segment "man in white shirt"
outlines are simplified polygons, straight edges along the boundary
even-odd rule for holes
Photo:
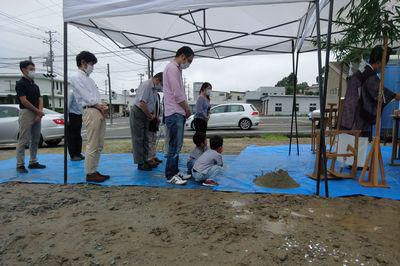
[[[75,98],[77,102],[83,109],[83,122],[86,128],[87,136],[85,167],[86,181],[89,182],[103,182],[109,178],[109,176],[100,174],[97,169],[100,158],[100,154],[103,148],[106,125],[105,117],[108,107],[101,102],[100,94],[96,84],[89,76],[93,71],[93,67],[97,62],[95,55],[87,51],[83,51],[76,56],[77,65],[79,69],[77,73],[71,77],[70,81]]]

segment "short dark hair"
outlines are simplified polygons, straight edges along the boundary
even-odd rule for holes
[[[28,60],[24,60],[23,62],[22,60],[19,64],[20,69],[21,71],[30,65],[35,66],[35,65],[32,61]]]
[[[155,74],[153,78],[159,79],[162,84],[163,80],[163,72],[160,72],[156,74],[156,76]]]
[[[187,59],[188,58],[194,55],[194,51],[189,47],[188,46],[184,46],[182,47],[176,52],[176,56],[174,57],[178,57],[182,55],[183,53]]]
[[[194,144],[198,147],[203,143],[205,142],[206,138],[206,134],[203,132],[196,132],[193,136],[193,140]]]
[[[88,63],[96,64],[97,63],[97,59],[95,55],[93,53],[86,51],[81,51],[76,57],[76,62],[78,67],[82,66],[81,65],[81,61],[83,60]]]
[[[223,146],[223,138],[221,136],[217,135],[210,137],[210,146],[212,150],[216,150],[221,147]]]
[[[384,50],[382,46],[380,45],[376,45],[372,50],[369,59],[369,64],[380,63],[382,60]],[[390,55],[395,54],[397,53],[392,49],[393,48],[388,47],[387,54],[386,63],[389,61]]]

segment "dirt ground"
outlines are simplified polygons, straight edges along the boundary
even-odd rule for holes
[[[77,185],[71,186],[9,183],[0,185],[0,265],[400,265],[400,202],[366,197],[355,197],[332,199],[304,196],[247,194],[214,192],[207,190],[163,189],[136,187],[104,187],[89,185]],[[283,144],[277,139],[225,139],[225,149],[227,153],[236,153],[249,144],[272,145]],[[126,142],[105,143],[110,152],[122,152],[129,149]],[[3,159],[14,156],[14,150],[0,150]],[[39,151],[53,153],[62,148],[52,148]],[[184,151],[191,148],[190,141],[186,141]]]
[[[87,185],[75,186],[7,184],[0,186],[0,265],[7,265],[400,265],[400,202],[366,197],[331,199],[301,196],[271,195],[248,195],[236,193],[220,193],[204,190],[158,189],[136,187],[103,187]]]

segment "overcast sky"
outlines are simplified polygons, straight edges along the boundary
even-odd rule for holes
[[[44,58],[47,54],[49,49],[48,45],[42,42],[49,36],[44,32],[50,30],[57,32],[54,36],[57,41],[54,45],[55,58],[55,72],[63,74],[62,54],[63,50],[63,31],[62,0],[14,0],[10,1],[0,0],[0,31],[1,35],[0,50],[0,73],[19,73],[18,64],[19,59],[33,57],[39,71],[45,71],[43,66]],[[196,59],[189,69],[184,71],[184,76],[192,89],[192,83],[196,81],[210,81],[214,89],[223,91],[238,90],[242,91],[253,90],[261,86],[273,86],[281,79],[292,71],[292,60],[290,55],[268,55],[266,56],[248,56],[234,57],[222,60],[202,59]],[[96,53],[99,61],[92,75],[100,89],[104,90],[106,77],[106,65],[110,63],[113,90],[120,91],[137,87],[139,82],[139,73],[145,73],[147,66],[147,60],[132,51],[120,51],[113,43],[106,39],[92,34],[102,45],[98,44],[75,27],[69,26],[69,53],[75,54],[82,50],[88,50]],[[314,84],[317,71],[317,59],[315,53],[300,55],[298,80]],[[162,71],[166,63],[155,63],[155,72]],[[74,57],[70,57],[69,70],[76,71]],[[104,46],[118,54],[100,54],[108,51]]]

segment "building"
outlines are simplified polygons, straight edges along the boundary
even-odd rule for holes
[[[123,94],[112,92],[111,98],[112,108],[113,117],[117,117],[126,116],[130,109],[133,105],[135,96],[128,94],[128,90],[125,90],[121,93]],[[107,94],[101,94],[101,98],[102,102],[109,104],[109,95]]]
[[[314,84],[304,89],[304,94],[307,95],[319,95],[319,84]]]
[[[280,115],[291,115],[292,113],[293,99],[293,95],[284,95],[278,96],[273,95],[269,96],[266,96],[261,99],[263,104],[262,111],[265,115],[275,116]],[[297,95],[296,98],[297,105],[296,103],[297,115],[306,115],[310,112],[319,109],[319,96],[315,96]]]
[[[16,103],[16,96],[15,85],[17,81],[22,77],[18,74],[0,74],[0,104],[11,104]],[[116,93],[112,93],[112,101],[113,109],[115,116],[119,116],[125,114],[125,113],[133,103],[134,96],[128,94],[126,90],[122,94]],[[52,109],[51,82],[50,78],[43,77],[35,78],[35,83],[39,86],[41,94],[43,98],[44,102],[44,107]],[[54,80],[54,101],[55,109],[60,112],[63,112],[64,104],[64,97],[63,80],[56,78]],[[103,102],[108,103],[109,99],[108,95],[102,93],[101,98]]]
[[[245,100],[246,102],[251,104],[256,107],[260,114],[265,114],[264,104],[262,99],[263,97],[272,96],[284,96],[285,94],[285,88],[283,87],[260,87],[255,91],[247,91],[245,94]]]
[[[21,78],[21,74],[0,74],[0,104],[3,103],[16,103],[16,96],[15,85],[17,81]],[[51,83],[51,79],[44,77],[35,78],[35,82],[39,87],[44,100],[44,106],[47,108],[52,108]],[[56,78],[54,80],[54,105],[57,110],[62,110],[64,105],[64,100],[63,93],[64,95],[63,84],[63,80]]]
[[[193,85],[193,101],[197,101],[201,87],[204,82],[194,82]]]
[[[232,91],[229,94],[228,99],[231,101],[239,102],[241,101],[245,101],[246,92]]]

